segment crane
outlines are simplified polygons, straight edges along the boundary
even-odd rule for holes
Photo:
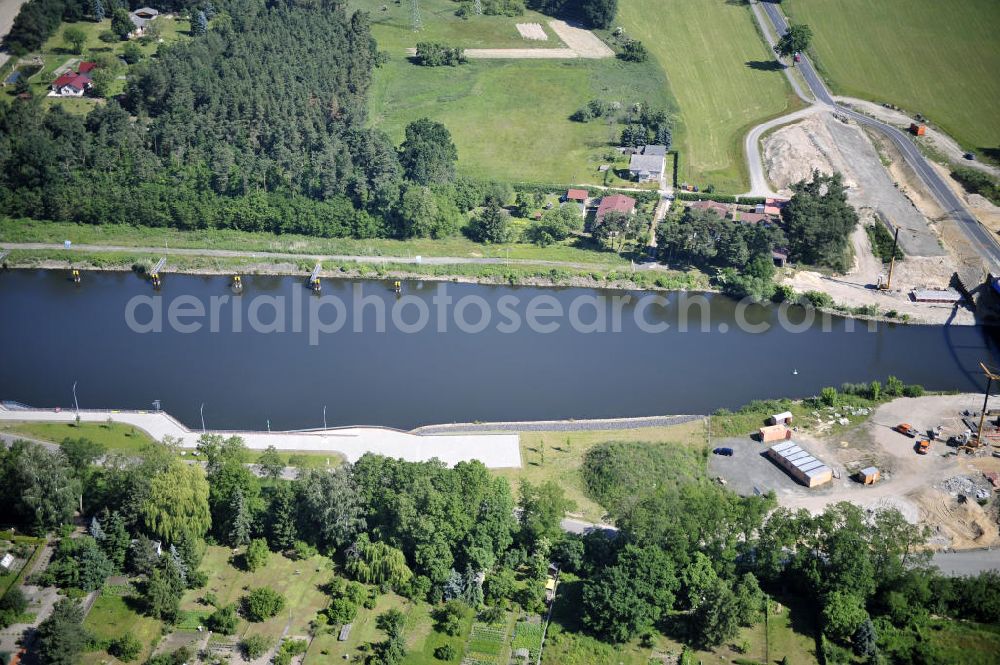
[[[987,386],[985,391],[983,407],[980,416],[979,424],[975,444],[971,441],[965,446],[970,453],[972,448],[977,448],[983,445],[983,434],[989,396],[993,381],[1000,380],[1000,375],[986,366],[985,363],[980,362],[980,366],[984,374],[987,378]]]

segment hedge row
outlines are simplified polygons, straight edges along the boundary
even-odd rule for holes
[[[541,192],[547,194],[565,192],[571,189],[582,189],[587,191],[589,196],[598,196],[619,193],[627,195],[641,202],[656,202],[660,197],[657,191],[638,191],[616,188],[602,189],[591,186],[556,184],[522,183],[510,183],[516,192]]]
[[[680,191],[676,193],[676,198],[680,200],[693,201],[701,201],[708,200],[723,203],[737,203],[747,205],[753,205],[765,203],[766,199],[763,197],[742,196],[712,193]]]

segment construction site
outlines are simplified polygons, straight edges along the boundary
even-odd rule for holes
[[[709,470],[712,476],[735,491],[748,495],[774,491],[781,506],[820,514],[827,506],[844,500],[867,508],[894,507],[911,523],[927,525],[932,531],[928,542],[933,550],[960,550],[1000,546],[997,492],[1000,485],[1000,407],[991,409],[984,393],[897,398],[874,409],[845,406],[823,407],[784,425],[765,424],[751,437],[713,439],[711,444],[733,450],[732,456],[711,455]],[[991,389],[997,387],[998,374],[984,368]],[[787,428],[787,435],[777,431],[777,427]]]
[[[932,197],[892,143],[879,134],[864,129],[844,115],[818,110],[802,119],[774,129],[762,138],[762,162],[770,185],[779,195],[791,195],[791,185],[809,176],[813,170],[843,174],[850,202],[859,213],[861,223],[851,239],[854,266],[843,275],[828,275],[814,270],[787,270],[783,283],[799,291],[819,290],[828,294],[839,304],[855,307],[875,307],[880,311],[894,311],[914,322],[929,323],[971,324],[993,320],[1000,311],[1000,301],[982,258],[950,217]],[[964,192],[959,184],[946,177],[948,183],[977,219],[990,231],[1000,227],[1000,209],[980,196]],[[865,226],[881,225],[895,237],[904,258],[890,266],[874,254]],[[947,138],[921,124],[910,126],[915,139],[937,147]],[[878,105],[857,102],[857,110],[877,117]],[[904,114],[885,119],[903,127]]]

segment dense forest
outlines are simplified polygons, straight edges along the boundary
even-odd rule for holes
[[[261,0],[225,0],[207,33],[182,44],[159,48],[157,57],[132,68],[124,95],[97,106],[85,118],[54,108],[44,112],[38,99],[0,105],[0,211],[8,215],[90,223],[127,223],[188,229],[217,227],[317,235],[370,237],[415,235],[412,216],[423,214],[416,229],[457,228],[458,207],[465,211],[483,202],[481,192],[468,200],[469,186],[459,193],[451,183],[457,154],[445,128],[429,121],[415,122],[399,150],[382,133],[365,128],[365,98],[374,68],[380,59],[364,12],[348,16],[340,3],[289,2],[266,3]],[[416,213],[406,210],[406,197],[432,199],[435,205]]]
[[[589,495],[603,504],[622,531],[613,539],[598,530],[584,537],[562,532],[559,521],[573,506],[557,483],[521,484],[516,499],[506,479],[494,476],[480,463],[407,462],[369,454],[334,469],[302,469],[295,480],[284,480],[284,460],[271,448],[253,464],[241,439],[204,435],[197,446],[204,468],[183,462],[171,440],[147,446],[138,457],[113,453],[86,439],[66,439],[56,453],[23,440],[0,450],[0,520],[36,534],[61,533],[50,564],[29,581],[82,592],[100,589],[111,575],[126,575],[135,586],[134,604],[144,613],[169,624],[177,620],[182,593],[207,585],[202,561],[207,543],[233,547],[238,564],[251,572],[265,565],[272,552],[299,560],[321,552],[333,558],[342,574],[328,585],[329,605],[320,611],[316,630],[352,621],[366,597],[390,591],[437,606],[443,620],[518,606],[532,613],[545,611],[544,584],[550,561],[583,580],[577,612],[584,630],[604,642],[621,643],[656,630],[703,649],[731,642],[743,626],[759,624],[773,599],[795,600],[814,624],[825,662],[946,663],[927,631],[947,617],[1000,623],[1000,577],[995,573],[952,579],[937,574],[922,547],[929,533],[890,508],[870,512],[848,503],[835,504],[819,515],[779,508],[774,495],[741,497],[707,478],[706,450],[671,444],[603,443],[586,452],[582,473]],[[250,592],[240,607],[219,604],[205,625],[230,635],[239,613],[252,622],[273,615],[287,601],[269,587]],[[42,627],[42,648],[61,649],[72,635],[82,634],[73,601],[68,600]],[[0,600],[0,625],[10,624],[25,605],[16,589]],[[369,662],[398,663],[403,646],[391,635]],[[85,535],[70,537],[69,523],[81,518],[90,527]]]

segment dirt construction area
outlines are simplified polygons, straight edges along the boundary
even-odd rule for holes
[[[789,272],[783,282],[797,291],[818,290],[828,294],[839,304],[854,306],[875,306],[881,312],[894,311],[920,323],[975,324],[975,316],[970,308],[936,303],[918,303],[911,297],[914,290],[949,288],[954,273],[979,261],[978,255],[952,225],[941,221],[944,212],[923,192],[922,187],[891,145],[865,133],[855,124],[843,122],[830,113],[822,112],[777,129],[763,140],[763,161],[769,180],[778,191],[788,194],[791,183],[810,177],[813,168],[825,173],[840,172],[844,177],[850,203],[857,209],[862,224],[851,238],[854,266],[845,275],[829,275],[814,271]],[[878,291],[875,286],[888,269],[872,252],[865,227],[885,221],[900,228],[900,244],[906,259],[895,264],[891,291]]]
[[[996,491],[985,474],[1000,473],[1000,459],[991,455],[1000,448],[992,445],[970,455],[946,443],[949,437],[962,434],[967,428],[966,418],[978,424],[977,410],[982,406],[982,394],[897,399],[880,407],[871,414],[850,407],[830,408],[815,411],[811,422],[801,423],[793,435],[794,441],[834,470],[833,481],[812,489],[800,485],[763,455],[768,446],[748,437],[713,440],[712,445],[734,448],[733,457],[712,456],[709,465],[710,476],[723,478],[729,488],[744,494],[774,490],[780,505],[817,514],[828,505],[845,500],[867,508],[896,507],[909,522],[926,524],[931,530],[929,542],[933,549],[966,549],[1000,545]],[[908,423],[921,433],[940,427],[939,439],[931,442],[928,455],[917,454],[917,441],[893,430],[899,423]],[[873,485],[864,486],[854,477],[859,469],[871,466],[878,467],[882,479]]]

